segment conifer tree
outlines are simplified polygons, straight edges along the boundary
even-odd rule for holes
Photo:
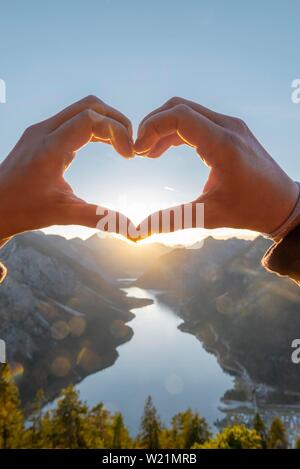
[[[253,429],[260,435],[262,440],[263,448],[266,448],[267,446],[267,432],[266,427],[263,420],[258,412],[257,412],[254,417],[253,422]]]
[[[51,438],[55,448],[64,448],[73,449],[88,448],[93,447],[94,443],[90,429],[88,419],[88,409],[86,405],[80,401],[78,392],[74,388],[73,386],[69,386],[62,391],[61,397],[57,404],[57,408],[53,411],[52,418],[52,425]]]
[[[10,370],[7,364],[1,364],[0,367],[0,449],[17,448],[22,447],[24,432],[24,418],[20,407],[19,392],[17,387],[13,380]]]
[[[203,444],[211,437],[208,426],[207,421],[197,413],[194,413],[190,408],[186,411],[177,414],[172,418],[170,431],[168,428],[163,434],[164,436],[164,447],[166,444],[168,448],[189,449],[196,443]]]
[[[114,449],[130,448],[132,445],[130,444],[131,440],[127,429],[124,423],[122,415],[120,412],[119,412],[114,415],[112,423],[112,443],[111,448]]]
[[[280,418],[279,417],[275,417],[272,422],[271,426],[268,433],[267,443],[267,447],[270,449],[286,449],[288,446],[288,440],[286,432],[285,427]]]
[[[44,393],[42,389],[37,392],[35,400],[33,404],[32,411],[29,420],[31,422],[31,426],[27,429],[26,434],[26,446],[30,448],[42,448],[46,446],[45,436],[43,430],[43,419],[42,410],[45,399]]]
[[[297,437],[295,443],[295,449],[300,449],[300,437]]]
[[[93,433],[94,437],[98,442],[97,444],[99,448],[103,447],[106,448],[110,448],[112,440],[112,417],[110,412],[105,408],[104,404],[100,402],[100,403],[95,406],[89,411],[89,415],[88,419],[89,421],[89,425]]]
[[[142,417],[141,422],[140,432],[138,436],[138,443],[142,448],[153,449],[160,449],[160,440],[162,428],[162,425],[156,409],[153,403],[151,396],[149,396],[146,400],[144,408],[144,413]]]

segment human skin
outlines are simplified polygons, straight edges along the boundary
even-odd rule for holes
[[[138,137],[133,150],[131,122],[122,114],[93,96],[88,96],[53,117],[27,129],[17,144],[0,166],[0,246],[13,235],[26,231],[57,225],[77,224],[95,228],[100,218],[97,214],[97,206],[86,202],[76,196],[64,178],[64,174],[80,148],[91,141],[100,141],[112,144],[118,153],[128,159],[135,153],[152,158],[160,157],[170,146],[185,144],[194,147],[199,155],[210,168],[210,173],[202,194],[193,203],[205,203],[204,228],[232,227],[249,229],[267,234],[278,228],[286,219],[295,205],[298,197],[298,187],[268,154],[241,120],[216,113],[198,104],[179,98],[173,98],[160,108],[154,111],[143,120],[139,128]],[[170,224],[170,232],[176,228]]]
[[[254,230],[268,235],[284,223],[296,204],[299,194],[298,186],[279,166],[265,150],[242,120],[217,113],[198,104],[182,98],[175,97],[166,102],[163,106],[155,110],[145,117],[139,126],[137,139],[135,143],[135,153],[148,158],[158,158],[170,147],[186,144],[194,148],[206,165],[211,169],[202,194],[192,203],[204,203],[204,227],[210,229],[224,227]],[[177,229],[171,223],[170,231]]]
[[[88,96],[65,109],[56,115],[27,129],[11,152],[0,166],[0,247],[8,239],[14,235],[25,231],[38,229],[54,225],[66,225],[75,224],[95,228],[100,217],[96,213],[97,206],[86,202],[75,195],[71,187],[64,179],[64,174],[73,160],[77,151],[89,142],[103,142],[111,144],[120,155],[126,158],[133,157],[132,127],[129,119],[118,111],[107,105],[95,96]]]

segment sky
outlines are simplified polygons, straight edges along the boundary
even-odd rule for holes
[[[300,107],[291,101],[292,81],[300,77],[299,50],[299,36],[300,2],[296,0],[281,2],[254,0],[247,2],[233,0],[67,0],[44,2],[29,0],[0,0],[0,78],[6,82],[6,104],[0,104],[0,161],[6,156],[27,126],[52,115],[73,102],[93,93],[131,118],[135,131],[143,116],[173,96],[181,96],[198,102],[217,111],[242,118],[282,167],[295,179],[300,180],[300,141],[299,137]],[[127,162],[108,146],[98,143],[89,145],[80,151],[66,177],[80,197],[97,204],[104,204],[121,210],[137,221],[155,210],[194,199],[202,190],[208,171],[192,149],[184,147],[170,150],[158,160],[136,159]],[[88,236],[92,231],[78,227],[55,227],[48,231],[68,236]],[[191,242],[202,236],[204,232],[188,232],[186,236],[176,235],[176,241]],[[248,233],[227,230],[215,233],[221,236],[244,235]]]

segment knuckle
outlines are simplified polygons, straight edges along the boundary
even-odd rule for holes
[[[186,114],[191,111],[190,110],[190,109],[188,105],[183,103],[181,103],[175,106],[176,113],[177,111],[180,114]]]
[[[86,96],[83,101],[84,101],[87,107],[92,107],[98,104],[102,104],[102,101],[96,96],[91,94],[91,95]]]
[[[23,134],[23,137],[30,137],[36,134],[37,132],[40,128],[39,124],[33,124],[26,128]]]
[[[231,119],[231,123],[234,129],[240,131],[246,130],[248,128],[246,123],[241,119],[236,117],[232,117]]]
[[[175,97],[170,98],[167,102],[166,104],[173,107],[178,105],[182,103],[183,101],[183,99],[179,97],[175,96]]]

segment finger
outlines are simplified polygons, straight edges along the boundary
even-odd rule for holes
[[[130,137],[132,138],[133,131],[132,130],[132,125],[129,119],[119,111],[108,105],[95,96],[90,95],[75,103],[69,106],[57,114],[43,122],[49,127],[49,131],[53,131],[64,123],[84,110],[89,109],[94,111],[102,115],[113,119],[124,125],[128,132]]]
[[[225,130],[202,115],[187,106],[182,104],[154,115],[145,121],[139,132],[137,140],[134,145],[136,154],[148,154],[158,144],[160,140],[171,135],[175,132],[183,142],[195,148],[200,156],[212,167],[220,153],[216,151],[225,136]]]
[[[179,230],[197,228],[204,228],[204,206],[200,198],[188,204],[183,204],[155,212],[142,221],[140,225],[136,228],[138,229],[142,238],[148,237],[154,234],[162,234],[171,233]]]
[[[61,154],[74,152],[78,150],[83,146],[92,140],[96,140],[111,143],[118,153],[125,157],[131,157],[133,154],[133,147],[126,128],[118,122],[108,117],[103,116],[91,110],[86,110],[73,117],[47,136],[46,140],[49,146]]]
[[[172,108],[181,104],[187,105],[192,109],[197,112],[209,119],[213,122],[221,126],[226,126],[226,124],[231,117],[213,111],[199,104],[189,100],[182,98],[178,97],[174,97],[169,100],[164,104],[147,115],[141,122],[139,127],[141,127],[145,121],[154,115],[161,112]]]
[[[133,224],[130,219],[118,212],[102,207],[100,207],[94,204],[90,204],[80,199],[75,200],[77,198],[70,199],[70,204],[66,204],[59,209],[59,221],[55,224],[64,225],[80,225],[92,228],[96,228],[108,233],[113,233],[122,235],[134,241],[139,240],[135,238],[131,239],[128,235],[129,230],[128,227]]]
[[[147,153],[147,156],[151,158],[156,158],[162,155],[167,150],[171,147],[174,146],[178,146],[183,144],[184,143],[182,139],[176,134],[178,133],[175,133],[171,135],[163,138]]]

